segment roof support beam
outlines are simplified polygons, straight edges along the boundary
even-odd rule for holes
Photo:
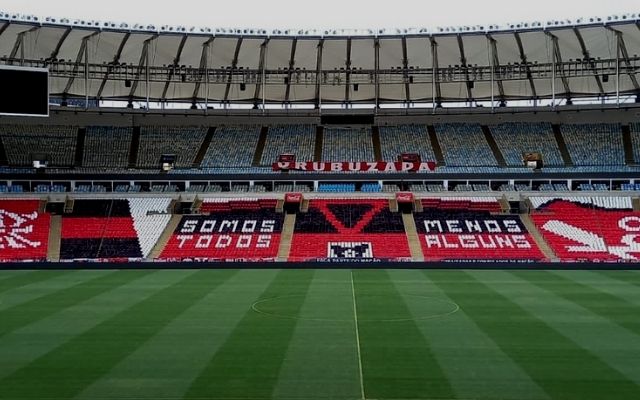
[[[68,27],[64,32],[60,39],[59,40],[56,46],[50,55],[49,59],[54,61],[57,57],[61,48],[61,47],[68,36],[71,33],[72,29],[71,27]]]
[[[497,48],[496,41],[489,33],[486,36],[489,43],[490,52],[490,56],[492,59],[493,63],[492,63],[494,70],[500,70],[500,62]],[[496,83],[497,83],[500,101],[504,104],[506,100],[505,96],[503,83],[501,79],[496,79]]]
[[[558,71],[557,66],[558,64],[562,64],[562,57],[557,37],[549,32],[546,33],[552,42],[554,58],[555,59],[554,66],[557,70],[556,73],[560,72],[561,79],[565,92],[566,99],[569,101],[571,100],[571,91],[569,83],[564,73],[564,71],[561,67]]]
[[[168,78],[163,90],[161,97],[162,102],[166,101],[166,95],[171,81],[175,74],[175,72],[179,65],[181,57],[182,52],[185,44],[189,36],[185,34],[182,38],[178,47],[176,56],[173,61],[172,66],[170,69]]]
[[[574,26],[573,31],[576,36],[581,48],[584,59],[588,64],[593,73],[595,79],[598,86],[600,92],[600,96],[604,96],[605,92],[600,78],[598,74],[594,63],[586,46],[583,38],[578,28]]]
[[[316,109],[319,109],[321,105],[321,86],[323,77],[321,77],[322,65],[322,60],[324,43],[324,39],[320,39],[317,48],[316,73],[316,84],[314,105]]]
[[[5,22],[0,28],[0,35],[2,35],[6,30],[9,26],[10,24],[9,22]]]
[[[379,80],[380,60],[380,42],[377,37],[374,42],[374,73],[375,95],[375,110],[380,109],[380,84]]]
[[[119,63],[121,55],[126,44],[128,40],[132,33],[126,33],[123,38],[120,44],[111,64],[107,68],[107,70],[96,95],[98,101],[101,99],[103,91],[109,78],[110,74],[115,66]]]
[[[260,94],[262,89],[264,85],[263,79],[265,78],[265,74],[262,73],[265,67],[266,57],[268,48],[269,38],[265,38],[263,42],[260,47],[259,64],[259,69],[261,76],[258,84],[256,81],[256,85],[253,98],[253,105],[256,110],[260,101]]]
[[[215,37],[212,37],[203,43],[199,67],[199,71],[200,75],[194,86],[194,90],[192,96],[192,103],[196,103],[197,101],[201,85],[203,81],[208,75],[208,57],[209,49],[211,44],[215,39]],[[208,93],[207,96],[208,99]]]
[[[345,86],[345,103],[348,108],[350,102],[351,78],[351,55],[352,39],[348,37],[346,45],[346,56],[345,69],[346,73]]]
[[[143,47],[138,65],[137,72],[134,80],[133,80],[131,89],[129,95],[129,102],[133,99],[136,91],[139,84],[140,78],[143,74],[143,69],[148,66],[148,55],[150,43],[158,37],[158,34],[154,34],[154,35],[144,41]]]
[[[526,56],[520,35],[518,32],[514,32],[515,39],[518,47],[521,61],[523,65],[525,65],[527,77],[530,85],[532,95],[535,101],[538,97],[537,92],[528,61]]]
[[[28,30],[18,33],[17,37],[9,57],[12,60],[16,58],[18,51],[21,51],[20,59],[22,63],[24,59],[24,38],[25,34],[33,32],[41,28],[36,26]]]
[[[291,83],[293,75],[293,70],[295,67],[295,58],[298,38],[293,38],[289,62],[288,66],[289,68],[287,76],[286,86],[285,93],[285,105],[289,104],[290,99],[290,95]]]
[[[440,83],[438,77],[438,71],[439,67],[438,58],[438,53],[437,49],[438,45],[436,41],[433,37],[429,37],[432,59],[432,72],[433,86],[435,90],[433,94],[433,97],[435,101],[434,107],[441,106],[442,102],[441,90]]]
[[[84,37],[83,37],[74,66],[72,75],[69,79],[67,83],[63,92],[63,96],[66,96],[70,90],[75,78],[75,76],[84,58],[85,52],[87,52],[87,45],[89,40],[100,33],[99,31],[96,31]]]
[[[633,85],[636,92],[640,93],[640,86],[634,72],[632,72],[633,65],[630,61],[628,51],[624,40],[624,36],[622,32],[607,26],[607,29],[611,30],[616,35],[616,39],[618,43],[620,54],[624,62],[628,69],[628,75]],[[640,30],[640,24],[639,27]]]
[[[469,78],[469,72],[467,66],[467,60],[465,55],[464,46],[463,40],[461,35],[457,33],[457,39],[460,55],[460,59],[462,70],[463,68],[466,83],[467,95],[467,101],[472,104],[473,99],[473,95],[471,86],[473,82]]]
[[[401,42],[402,48],[403,60],[402,58],[403,74],[403,78],[405,85],[405,100],[408,108],[411,101],[410,87],[409,80],[409,75],[408,54],[407,49],[406,36],[402,36]]]
[[[228,103],[228,98],[230,91],[234,73],[237,67],[238,60],[239,54],[243,40],[240,36],[237,40],[234,56],[231,67],[228,77],[227,85],[225,91],[223,102],[226,104]]]

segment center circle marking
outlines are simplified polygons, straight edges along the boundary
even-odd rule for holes
[[[404,317],[395,317],[389,314],[384,315],[384,311],[378,316],[366,318],[362,317],[358,308],[358,322],[396,322],[417,321],[433,319],[444,317],[454,314],[460,309],[459,305],[452,301],[442,298],[433,296],[413,295],[403,295],[421,303],[421,306],[425,308],[424,312],[417,316],[408,318]],[[300,295],[285,295],[258,300],[251,305],[251,310],[257,313],[275,318],[301,320],[325,322],[352,322],[355,317],[345,318],[334,318],[318,316],[303,316],[288,312],[287,302],[289,300],[302,298],[303,300],[308,296]],[[359,295],[356,299],[356,307],[363,301],[375,302],[379,300],[382,307],[385,300],[389,297],[381,295]],[[345,307],[352,307],[352,303],[346,303]],[[378,310],[383,310],[379,306]],[[369,304],[368,308],[373,307]]]

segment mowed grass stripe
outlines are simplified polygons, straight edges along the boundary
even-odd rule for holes
[[[571,279],[551,272],[543,271],[525,271],[525,273],[512,272],[512,274],[528,281],[563,298],[579,305],[595,314],[607,319],[627,329],[636,334],[640,335],[640,307],[634,305],[622,299]],[[577,271],[572,275],[580,275],[582,271]]]
[[[640,271],[620,270],[601,270],[597,271],[592,271],[608,278],[619,280],[636,286],[640,286]]]
[[[92,298],[84,302],[75,305],[9,333],[0,339],[0,379],[8,376],[26,366],[77,336],[93,328],[124,310],[183,278],[186,273],[182,271],[160,270],[131,281]],[[137,276],[138,271],[118,271],[124,275]]]
[[[448,380],[434,356],[429,344],[418,328],[411,312],[385,270],[355,270],[353,275],[358,315],[365,396],[374,399],[449,399],[455,396]]]
[[[297,322],[295,318],[280,318],[258,313],[250,309],[251,304],[247,304],[247,312],[223,345],[215,354],[194,381],[185,395],[185,399],[262,399],[271,398],[279,377],[280,370],[283,362]],[[294,317],[298,317],[314,274],[314,270],[281,270],[260,297],[262,299],[285,297],[288,301],[282,303],[281,313]]]
[[[132,273],[124,273],[112,272],[102,275],[94,276],[90,279],[81,281],[70,287],[56,291],[10,308],[5,310],[0,311],[0,338],[9,332],[34,322],[58,312],[69,307],[87,300],[95,296],[150,273],[150,271],[135,271]]]
[[[619,298],[633,305],[640,307],[640,291],[637,286],[624,280],[624,278],[616,279],[603,275],[597,273],[593,271],[580,271],[580,273],[573,273],[573,271],[554,271],[554,273],[573,280],[577,282],[588,286],[605,293]]]
[[[76,397],[81,399],[112,398],[129,398],[144,399],[181,398],[202,369],[229,336],[245,314],[249,305],[257,299],[277,274],[275,270],[243,270],[212,290],[207,295],[184,312],[100,379]]]
[[[73,272],[68,270],[57,270],[53,271],[43,270],[39,270],[35,271],[31,271],[27,273],[14,275],[6,279],[0,280],[0,294],[12,289],[18,288],[27,285],[42,281]]]
[[[577,316],[565,307],[574,304],[556,297],[528,282],[503,271],[481,271],[487,274],[472,271],[464,274],[473,277],[478,281],[474,286],[461,289],[472,291],[471,301],[466,301],[467,307],[479,307],[474,304],[483,304],[486,310],[477,310],[476,320],[484,325],[489,333],[554,399],[623,399],[640,398],[640,388],[607,362],[603,361],[602,354],[594,354],[594,350],[609,339],[598,330],[598,324],[581,316]],[[511,276],[521,284],[496,283],[504,280]],[[578,307],[572,311],[579,312]]]
[[[418,319],[417,324],[420,330],[432,347],[432,351],[441,366],[457,396],[466,399],[538,400],[549,398],[543,389],[483,331],[477,325],[462,309],[450,315],[429,319],[420,320],[420,318],[443,311],[447,301],[453,302],[441,289],[428,279],[429,272],[417,270],[395,270],[388,272],[412,313]]]
[[[522,279],[527,285],[518,290],[489,282],[488,285],[508,296],[512,296],[515,301],[528,311],[544,321],[552,328],[624,375],[628,379],[640,387],[640,337],[610,320],[594,313],[587,309],[548,290]],[[527,296],[520,296],[521,289],[527,292]],[[574,274],[583,274],[583,271],[575,271]]]
[[[61,290],[66,289],[82,282],[111,273],[111,271],[103,270],[76,270],[71,273],[57,276],[49,279],[22,286],[6,291],[0,295],[0,312],[8,309]]]
[[[355,399],[360,398],[359,376],[351,289],[350,270],[317,270],[310,286],[300,312],[298,321],[288,347],[273,397],[280,399]]]
[[[0,398],[34,399],[51,398],[71,398],[110,370],[115,365],[145,342],[163,327],[195,302],[206,295],[209,290],[235,273],[227,270],[205,279],[207,271],[186,272],[184,278],[123,311],[86,332],[73,338],[68,342],[0,381],[1,392]]]
[[[482,271],[483,283],[465,271],[432,271],[427,276],[463,309],[476,323],[507,355],[521,366],[547,393],[553,399],[566,400],[609,399],[613,393],[626,395],[615,398],[632,398],[639,394],[636,386],[599,359],[550,327],[542,320],[526,310],[506,296],[494,290],[484,283],[493,280],[505,280],[491,271]],[[522,285],[503,284],[512,287],[517,294],[512,296],[529,296]],[[451,280],[455,276],[465,281],[460,283]]]

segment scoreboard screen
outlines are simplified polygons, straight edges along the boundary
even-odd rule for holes
[[[47,69],[39,68],[29,68],[13,66],[0,66],[0,115],[38,116],[45,117],[49,115],[49,73]]]

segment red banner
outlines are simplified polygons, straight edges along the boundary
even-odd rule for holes
[[[396,195],[396,199],[399,204],[402,204],[413,203],[414,199],[414,197],[413,193],[409,192],[397,192]]]
[[[285,196],[285,203],[300,203],[302,200],[302,193],[286,193]]]
[[[436,166],[436,162],[428,162],[277,162],[272,164],[273,171],[292,170],[315,172],[431,172],[435,171]]]

